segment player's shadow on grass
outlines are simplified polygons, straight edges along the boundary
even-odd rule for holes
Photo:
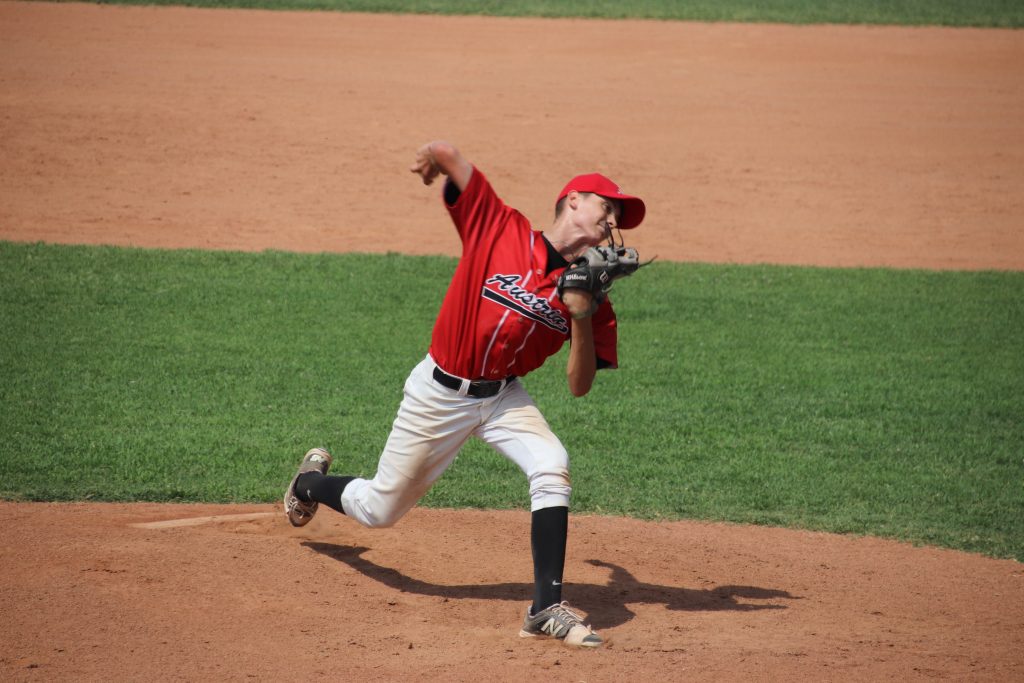
[[[589,611],[589,622],[596,628],[611,628],[625,623],[635,616],[626,604],[661,604],[670,610],[735,611],[749,611],[787,608],[774,602],[740,602],[739,599],[761,601],[799,598],[783,590],[745,586],[721,586],[708,590],[644,583],[639,581],[623,567],[599,560],[587,560],[590,565],[610,569],[609,581],[604,585],[572,583],[566,585],[565,598]],[[396,590],[413,594],[454,599],[508,600],[526,602],[532,599],[533,583],[505,583],[446,585],[430,583],[407,576],[395,569],[384,567],[362,557],[368,548],[307,541],[303,545],[323,555],[344,563],[364,575]]]

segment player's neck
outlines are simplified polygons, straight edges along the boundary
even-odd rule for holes
[[[586,250],[589,246],[585,235],[576,230],[570,221],[559,220],[543,233],[545,237],[554,248],[567,262],[571,262]]]
[[[567,262],[571,262],[580,254],[585,250],[586,246],[576,245],[572,244],[553,236],[549,233],[545,231],[544,235],[552,246]]]

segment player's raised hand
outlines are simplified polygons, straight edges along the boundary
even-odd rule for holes
[[[422,146],[417,150],[415,163],[410,167],[410,171],[420,176],[424,184],[430,185],[438,175],[446,175],[460,191],[465,191],[473,172],[473,167],[450,142],[436,140]]]
[[[418,149],[416,153],[415,163],[409,168],[410,172],[420,175],[422,182],[426,185],[432,184],[436,177],[441,173],[441,169],[438,164],[431,149],[432,143],[427,143]]]

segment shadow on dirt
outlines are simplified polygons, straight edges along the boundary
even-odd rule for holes
[[[741,602],[737,599],[754,600],[801,599],[783,590],[744,586],[721,586],[708,590],[642,583],[623,567],[598,560],[587,560],[590,565],[610,569],[609,581],[604,585],[571,583],[566,586],[565,599],[586,609],[589,615],[588,621],[596,628],[612,628],[626,623],[635,616],[626,604],[662,604],[669,610],[734,611],[750,611],[788,608],[782,604]],[[529,601],[533,593],[533,583],[508,583],[445,585],[425,582],[408,576],[395,569],[384,567],[362,557],[369,548],[306,541],[302,545],[347,565],[366,576],[396,590],[419,595],[458,599]]]

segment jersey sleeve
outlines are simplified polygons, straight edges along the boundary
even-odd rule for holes
[[[592,325],[596,355],[599,369],[609,368],[614,369],[618,368],[617,351],[617,320],[610,301],[606,299],[598,308],[592,318]]]
[[[454,203],[447,200],[453,195],[445,191],[445,204],[464,245],[468,245],[477,241],[482,233],[490,227],[501,224],[505,216],[510,210],[497,195],[482,172],[474,166],[470,180],[465,189],[455,197]]]

